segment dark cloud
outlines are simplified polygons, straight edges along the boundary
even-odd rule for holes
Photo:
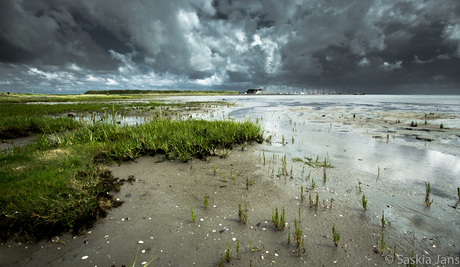
[[[271,90],[287,90],[328,88],[338,91],[346,84],[348,88],[365,92],[413,92],[412,88],[423,88],[423,92],[441,92],[439,88],[449,93],[455,92],[460,83],[458,72],[460,68],[460,5],[457,0],[397,1],[355,0],[312,1],[244,0],[194,0],[146,1],[103,0],[79,1],[37,0],[2,0],[0,4],[0,87],[5,90],[56,92],[81,92],[90,89],[141,88],[148,89],[174,88],[193,89],[243,89],[261,86]]]

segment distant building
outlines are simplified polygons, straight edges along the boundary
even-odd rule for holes
[[[258,94],[262,92],[264,90],[260,88],[256,88],[258,89],[249,89],[245,92],[248,94]]]

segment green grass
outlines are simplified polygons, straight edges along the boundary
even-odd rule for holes
[[[184,161],[194,158],[207,159],[218,154],[218,149],[230,149],[245,142],[263,141],[263,132],[260,126],[250,122],[190,120],[182,120],[176,121],[158,118],[137,126],[122,125],[109,122],[80,123],[76,129],[64,132],[59,135],[51,135],[41,134],[34,143],[22,148],[17,147],[12,151],[1,151],[0,156],[0,215],[0,238],[5,239],[17,234],[37,236],[70,229],[77,232],[117,203],[106,193],[120,187],[111,180],[110,173],[97,163],[115,161],[121,162],[131,160],[143,155],[151,155],[164,154],[169,160],[178,159]],[[48,122],[39,122],[37,128],[44,127],[46,123],[60,125],[59,119],[55,118]]]
[[[9,117],[0,119],[0,139],[9,139],[28,136],[32,134],[38,133],[49,134],[57,132],[61,132],[78,128],[81,124],[80,122],[72,118],[66,117],[61,117],[55,118],[49,117],[27,116],[21,116],[17,117]]]

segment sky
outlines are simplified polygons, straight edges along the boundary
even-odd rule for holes
[[[245,90],[249,88],[261,88],[269,92],[330,92],[400,94],[460,94],[460,0],[450,0],[239,0],[102,0],[80,1],[56,0],[0,0],[0,91],[68,94],[96,90],[121,89]]]

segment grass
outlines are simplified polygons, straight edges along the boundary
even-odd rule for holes
[[[56,118],[50,117],[24,116],[13,116],[15,117],[0,118],[0,139],[11,139],[21,137],[25,137],[37,133],[45,134],[49,134],[57,132],[62,132],[68,130],[72,130],[77,128],[81,126],[81,123],[69,117],[60,117]]]
[[[193,210],[193,206],[191,202],[191,215],[192,221],[194,224],[196,216],[195,215]]]
[[[137,261],[139,249],[139,247],[138,247],[135,259],[133,263],[132,267],[135,267]],[[148,267],[151,263],[156,257],[153,258],[153,259],[143,265],[144,267]],[[128,261],[128,265],[129,267],[129,263]]]
[[[208,198],[207,194],[205,194],[204,201],[204,205],[206,210],[207,210],[208,202]]]
[[[227,262],[230,262],[231,261],[232,253],[230,250],[229,244],[228,243],[228,247],[225,253],[225,258]]]
[[[301,256],[300,252],[302,247],[305,253],[306,250],[304,240],[302,237],[302,232],[303,234],[302,228],[298,223],[296,217],[294,223],[295,230],[293,234],[294,242],[296,244],[298,256],[300,257]]]
[[[332,228],[333,236],[333,241],[335,246],[338,247],[338,246],[340,239],[340,232],[338,231],[336,231],[335,226],[333,223],[333,230]]]
[[[381,220],[382,228],[385,228],[387,224],[387,222],[385,220],[384,211],[382,211],[382,219]]]
[[[430,183],[425,182],[426,190],[425,203],[427,207],[430,207],[434,200],[433,198],[430,202],[430,198],[431,190]]]
[[[364,210],[367,211],[367,204],[368,200],[366,198],[364,194],[363,193],[362,201],[362,205]]]
[[[319,156],[317,156],[315,161],[313,158],[305,157],[306,161],[304,161],[305,163],[306,164],[312,167],[319,168],[334,168],[334,167],[331,163],[328,156],[327,155],[324,159],[324,161],[319,161]]]
[[[142,155],[164,155],[165,159],[187,161],[192,158],[206,159],[217,155],[217,149],[231,149],[238,144],[263,140],[261,127],[248,121],[242,122],[230,121],[181,120],[175,121],[163,118],[148,121],[144,124],[133,126],[117,124],[112,121],[79,122],[64,118],[46,117],[45,120],[32,119],[30,124],[41,133],[33,143],[23,147],[0,151],[0,212],[0,239],[6,239],[14,235],[42,237],[66,230],[70,230],[76,233],[95,222],[98,217],[105,214],[107,210],[119,204],[106,192],[119,190],[121,182],[117,182],[103,164],[112,161],[121,162],[133,160]],[[3,123],[2,130],[13,128]],[[1,121],[5,122],[8,114],[3,114]],[[17,118],[22,124],[23,118]]]

